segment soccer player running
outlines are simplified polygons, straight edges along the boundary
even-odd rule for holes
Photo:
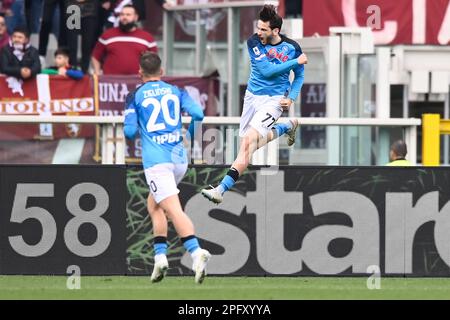
[[[248,166],[252,155],[256,150],[273,140],[287,134],[289,147],[295,143],[295,135],[298,125],[298,120],[294,118],[290,119],[285,123],[276,123],[284,110],[288,110],[299,94],[304,81],[304,66],[307,62],[307,58],[297,43],[281,34],[282,18],[277,14],[274,5],[265,5],[260,12],[257,24],[257,32],[247,40],[247,44],[252,67],[244,99],[244,103],[240,123],[240,131],[241,143],[238,155],[227,174],[218,186],[202,189],[201,194],[211,201],[217,204],[223,202],[223,194],[232,187]],[[294,73],[294,81],[290,84],[289,77],[291,69]]]
[[[127,96],[124,125],[124,134],[129,139],[133,139],[139,128],[142,141],[142,158],[146,178],[150,191],[147,201],[148,209],[152,221],[154,237],[155,264],[151,277],[151,282],[160,282],[164,277],[168,269],[167,248],[168,218],[172,221],[178,235],[181,239],[186,250],[191,254],[196,283],[202,283],[206,273],[206,266],[211,256],[209,252],[201,248],[197,239],[194,234],[194,227],[192,221],[183,211],[178,195],[179,191],[177,185],[182,179],[187,169],[187,158],[186,151],[183,145],[182,126],[182,112],[187,112],[193,117],[188,129],[190,137],[194,137],[194,128],[204,117],[201,107],[191,99],[187,92],[160,80],[163,73],[161,66],[161,61],[157,53],[147,52],[141,56],[139,73],[144,83]]]

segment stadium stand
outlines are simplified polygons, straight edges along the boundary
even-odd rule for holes
[[[10,290],[0,290],[0,297],[72,298],[76,297],[178,299],[289,299],[328,298],[449,299],[450,273],[450,192],[450,2],[438,0],[376,0],[310,1],[270,0],[84,1],[77,16],[83,28],[71,33],[64,21],[67,1],[43,0],[39,3],[8,0],[0,7],[7,29],[0,23],[1,57],[0,74],[0,283]],[[173,224],[162,230],[170,258],[168,276],[159,287],[134,275],[149,276],[154,266],[148,194],[152,186],[142,167],[142,139],[125,140],[123,125],[126,105],[133,106],[133,94],[140,85],[139,58],[147,50],[158,52],[162,59],[163,81],[173,84],[183,97],[190,96],[205,114],[200,130],[184,140],[176,140],[187,149],[188,172],[174,190],[194,225],[200,245],[211,253],[204,292],[193,287],[192,263],[181,245]],[[249,49],[260,59],[270,56],[281,64],[283,55],[274,46],[247,48],[247,39],[255,33],[259,9],[266,3],[275,5],[284,18],[281,33],[298,43],[308,56],[301,93],[282,114],[278,124],[295,117],[300,125],[289,144],[283,139],[274,140],[253,155],[250,166],[242,172],[217,205],[204,199],[199,192],[223,181],[240,148],[239,128],[244,97],[251,70]],[[148,141],[160,144],[184,135],[191,120],[167,89],[150,89],[142,94],[141,109],[148,111],[144,128],[164,130],[167,123],[181,126],[180,136],[169,132]],[[11,25],[27,23],[34,34],[25,46],[10,47]],[[81,285],[89,284],[83,293],[68,294],[64,285],[68,273],[81,271]],[[21,75],[21,67],[30,61],[45,62],[45,68]],[[60,284],[42,275],[63,276],[63,289],[49,289]],[[68,288],[77,287],[77,275],[69,275]],[[55,51],[64,57],[64,64],[54,66]],[[40,29],[33,25],[37,16],[43,17]],[[38,46],[29,60],[24,51]],[[127,116],[137,112],[137,107],[128,109]],[[60,45],[70,43],[69,54]],[[83,72],[71,67],[80,65]]]

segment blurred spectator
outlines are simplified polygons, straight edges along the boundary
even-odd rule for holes
[[[81,29],[67,30],[67,43],[70,53],[70,63],[77,66],[79,65],[77,61],[78,43],[78,35],[81,35],[81,52],[82,50],[81,67],[82,71],[86,73],[89,67],[92,51],[97,39],[98,13],[100,4],[100,0],[67,0],[67,6],[74,5],[78,5],[81,12]]]
[[[82,79],[84,75],[82,71],[72,67],[69,63],[70,52],[68,48],[60,47],[55,52],[55,66],[45,69],[43,69],[41,73],[52,75],[61,75],[69,77],[76,80]]]
[[[25,80],[33,77],[40,72],[41,67],[39,59],[39,55],[37,49],[31,46],[29,42],[29,34],[26,28],[22,27],[16,27],[13,32],[9,44],[2,49],[0,55],[0,72],[18,79]]]
[[[106,27],[107,20],[109,16],[112,11],[114,1],[112,0],[101,0],[100,3],[98,13],[98,17],[97,21],[98,21],[96,36],[97,40],[103,32],[105,27]]]
[[[288,18],[300,18],[302,15],[302,1],[298,0],[285,0],[285,17]]]
[[[28,29],[31,34],[35,33],[39,33],[41,21],[43,2],[43,0],[25,0],[25,16],[26,22]]]
[[[176,0],[156,0],[156,1],[159,5],[160,6],[164,9],[167,9],[176,5],[177,4]]]
[[[103,74],[120,74],[124,75],[129,74],[137,75],[139,68],[139,60],[142,53],[146,51],[150,51],[157,52],[157,45],[152,35],[145,31],[136,27],[138,19],[138,15],[135,8],[131,5],[127,5],[121,10],[120,17],[119,27],[112,28],[105,31],[99,39],[94,49],[92,60],[95,75],[100,73],[103,66]]]
[[[66,31],[67,29],[65,21],[66,15],[66,0],[44,0],[44,5],[43,9],[42,18],[41,29],[39,35],[39,54],[44,60],[45,56],[46,56],[49,38],[49,35],[52,29],[53,23],[53,18],[57,5],[59,9],[59,16],[58,47],[67,45]]]
[[[139,20],[138,20],[141,24],[142,27],[142,23],[146,18],[146,12],[147,12],[145,8],[145,0],[133,0],[133,5],[136,9],[138,13],[139,16]]]
[[[136,9],[139,16],[138,22],[139,21],[141,24],[146,18],[146,9],[145,0],[133,0],[133,5]],[[142,28],[142,23],[141,26]]]
[[[25,17],[27,26],[30,34],[39,34],[41,29],[41,21],[43,13],[43,8],[44,0],[25,0]],[[59,17],[60,15],[59,10],[54,10],[52,20],[52,24],[51,31],[58,39],[59,31]]]
[[[0,16],[0,49],[9,44],[9,36],[7,31],[5,18],[1,15]]]
[[[15,0],[4,0],[0,1],[0,14],[4,16],[11,16],[12,14],[12,12],[11,7],[14,1]]]
[[[21,26],[25,25],[24,8],[24,0],[4,0],[0,2],[1,7],[0,8],[0,13],[3,13],[6,19],[7,29],[10,34],[17,26]]]
[[[406,159],[407,150],[407,146],[405,142],[401,140],[397,140],[391,145],[389,158],[390,157],[391,162],[386,165],[389,166],[411,166],[412,164],[407,160]]]
[[[127,5],[133,5],[138,13],[139,17],[138,22],[145,20],[145,16],[146,12],[145,7],[145,0],[116,0],[111,2],[112,6],[110,10],[110,14],[107,20],[106,25],[107,28],[116,27],[119,25],[119,18],[121,10]]]
[[[108,28],[117,27],[119,24],[119,17],[122,10],[126,5],[132,5],[133,1],[131,0],[116,0],[111,2],[112,3],[112,7],[110,9],[110,14],[107,20],[106,28],[107,27]]]

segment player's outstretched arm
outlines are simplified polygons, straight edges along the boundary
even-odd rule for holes
[[[294,79],[291,85],[291,89],[289,94],[288,96],[291,100],[295,101],[297,98],[300,92],[304,82],[304,65],[301,65],[293,69],[294,75]]]
[[[134,101],[134,92],[130,92],[132,93],[129,93],[126,99],[126,105],[124,115],[125,116],[124,121],[124,133],[125,137],[129,139],[133,139],[135,136],[138,130],[138,123],[136,111]]]
[[[253,64],[260,73],[262,75],[267,78],[269,78],[289,71],[298,66],[299,66],[297,59],[290,60],[286,62],[279,64],[274,64],[268,61],[267,57],[265,56],[261,56],[259,60],[257,59],[254,60],[255,63]]]
[[[308,59],[306,54],[304,53],[302,53],[297,59],[299,65],[304,65],[308,63]]]
[[[189,137],[192,139],[194,136],[195,129],[199,127],[204,118],[204,114],[201,107],[193,100],[185,90],[181,90],[181,110],[188,113],[191,117],[191,121],[188,130]]]
[[[307,58],[305,54],[301,54],[299,57],[280,64],[275,64],[270,62],[267,57],[267,52],[264,46],[262,46],[258,39],[254,35],[247,40],[247,46],[250,58],[252,62],[253,67],[255,67],[263,77],[268,78],[287,72],[303,64],[307,64]]]

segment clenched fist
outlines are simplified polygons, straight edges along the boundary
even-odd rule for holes
[[[302,64],[306,64],[308,63],[308,59],[305,53],[302,53],[297,59],[297,60],[300,65]]]

